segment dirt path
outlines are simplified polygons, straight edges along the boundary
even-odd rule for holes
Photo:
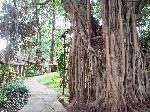
[[[57,100],[57,93],[54,91],[49,89],[45,86],[42,85],[37,82],[38,77],[33,77],[33,78],[26,80],[25,81],[25,82],[28,87],[30,92],[29,95],[30,95],[28,99],[28,103],[18,112],[66,112],[66,111],[63,107],[61,103]]]

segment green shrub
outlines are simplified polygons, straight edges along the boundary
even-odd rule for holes
[[[30,77],[37,76],[39,75],[39,73],[37,73],[35,69],[35,65],[33,64],[29,66],[26,70],[27,77],[28,76]]]
[[[4,90],[5,98],[3,102],[3,106],[9,110],[10,111],[17,111],[17,110],[22,108],[26,103],[27,102],[28,90],[23,81],[21,80],[14,80],[8,83],[7,84],[4,88]]]
[[[26,70],[27,75],[33,74],[35,71],[34,65],[29,65]]]
[[[17,93],[16,92],[23,94],[28,92],[28,90],[26,86],[22,80],[14,80],[10,82],[9,82],[5,88],[5,92],[7,96],[8,95],[11,93],[15,93],[13,92]]]
[[[14,72],[14,69],[13,65],[9,64],[8,65],[6,69],[6,70],[10,72]]]
[[[64,74],[65,73],[64,69],[65,70],[64,57],[64,53],[61,53],[59,57],[57,57],[58,67],[58,68],[60,75]]]

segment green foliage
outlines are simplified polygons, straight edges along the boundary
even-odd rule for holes
[[[64,72],[65,69],[64,66],[65,68],[64,61],[64,53],[61,53],[59,57],[57,59],[58,65],[58,69],[61,75],[64,74],[65,70]]]
[[[3,90],[5,97],[4,95],[3,99],[4,97],[3,102],[4,107],[8,109],[9,111],[12,110],[14,111],[19,109],[23,107],[27,101],[26,99],[27,99],[28,94],[28,90],[23,81],[21,80],[15,80],[11,81],[4,86],[6,87],[2,88],[5,90]]]
[[[0,74],[1,76],[4,72],[2,64],[0,64]]]
[[[65,88],[65,93],[66,93],[64,97],[61,93],[62,93],[62,90],[60,86],[62,78],[61,80],[60,75],[58,72],[53,72],[51,73],[42,75],[38,81],[40,81],[38,82],[49,87],[50,88],[51,88],[57,91],[59,99],[62,100],[63,98],[64,101],[68,101],[68,95],[67,97],[68,92],[68,88]]]
[[[6,96],[8,96],[12,93],[19,93],[24,94],[28,92],[28,90],[23,81],[21,80],[14,80],[12,81],[11,81],[8,83],[7,84],[5,88],[4,88]]]
[[[4,102],[4,97],[2,88],[0,88],[0,104],[3,100]]]
[[[10,72],[14,72],[14,68],[12,64],[9,64],[6,69],[6,70]]]
[[[15,72],[14,73],[14,69],[13,65],[9,64],[8,65],[5,69],[3,65],[0,65],[0,72],[1,78],[0,76],[0,81],[1,85],[0,83],[1,87],[0,88],[4,88],[2,87],[6,84],[8,84],[6,83],[12,80],[17,78]]]
[[[100,10],[101,12],[100,0],[94,1],[96,0],[92,0],[91,3],[91,11],[93,16],[98,20],[102,19],[101,18],[101,14]]]
[[[56,90],[58,92],[62,91],[61,90],[60,87],[60,83],[61,79],[59,73],[57,72],[51,72],[53,73],[48,73],[41,76],[39,80],[38,79],[39,83],[40,83],[44,85],[46,85],[50,88],[52,88]]]
[[[0,70],[0,75],[2,75],[4,73],[3,70]]]
[[[28,76],[30,77],[37,76],[39,75],[36,70],[35,67],[35,66],[36,65],[32,64],[28,66],[26,70],[27,77]]]
[[[59,28],[56,32],[55,42],[56,40],[55,45],[55,55],[57,60],[58,66],[57,65],[58,69],[58,70],[61,76],[64,72],[64,56],[63,49],[62,45],[63,47],[61,37],[62,32]]]
[[[148,4],[146,4],[139,13],[137,17],[137,24],[138,32],[140,37],[140,41],[142,46],[145,50],[146,51],[150,51],[150,14],[149,16],[150,9],[150,5]]]

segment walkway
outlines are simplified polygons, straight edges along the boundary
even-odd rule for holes
[[[29,89],[30,93],[29,93],[30,95],[28,99],[28,103],[18,112],[66,112],[66,111],[63,107],[61,103],[57,100],[57,93],[54,91],[49,89],[45,86],[42,85],[37,82],[37,78],[39,77],[34,77],[32,78],[31,78],[27,80],[25,80],[25,82]]]

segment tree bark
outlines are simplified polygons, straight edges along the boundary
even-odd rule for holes
[[[119,1],[113,0],[103,0],[102,5],[103,9],[102,13],[103,21],[103,36],[105,40],[105,44],[106,64],[106,71],[104,75],[106,81],[105,88],[106,92],[105,103],[107,108],[111,108],[109,109],[113,112],[122,111],[129,111],[126,109],[131,109],[129,105],[136,106],[146,99],[146,86],[143,82],[144,82],[145,72],[143,68],[143,60],[141,56],[141,53],[138,41],[138,36],[136,26],[136,20],[133,1],[124,0],[126,1],[118,0]],[[144,83],[149,83],[150,82],[146,82]]]
[[[136,28],[136,18],[133,1],[124,0],[102,0],[102,32],[101,28],[91,16],[91,30],[89,25],[89,18],[87,18],[89,13],[89,5],[85,1],[77,0],[62,0],[63,5],[65,10],[68,14],[72,24],[73,28],[73,35],[70,55],[69,72],[69,83],[70,101],[72,108],[71,112],[75,108],[81,111],[82,109],[88,112],[112,112],[145,111],[148,109],[146,105],[145,101],[149,92],[148,88],[149,82],[144,78],[148,77],[145,71],[142,57],[141,52],[138,41],[138,36]],[[98,31],[100,33],[94,33]],[[90,30],[92,31],[89,33]]]
[[[51,40],[51,44],[50,49],[51,47],[50,52],[50,57],[52,64],[53,62],[54,53],[55,41],[55,37],[54,33],[55,29],[55,0],[53,0],[52,9],[52,30],[51,35],[52,39]]]
[[[100,86],[99,82],[101,82],[102,67],[100,63],[101,63],[100,58],[101,58],[99,55],[101,51],[100,46],[99,44],[95,46],[94,42],[98,42],[102,38],[100,37],[100,33],[94,33],[98,31],[100,32],[101,31],[100,27],[96,21],[94,17],[91,16],[90,11],[90,5],[88,0],[88,4],[86,4],[86,1],[63,0],[62,2],[64,6],[65,10],[69,15],[69,17],[73,26],[73,33],[74,35],[72,39],[72,43],[70,52],[69,73],[68,71],[69,79],[69,83],[70,103],[71,101],[72,105],[76,105],[79,108],[83,108],[82,104],[87,104],[87,105],[92,102],[99,99],[100,98],[95,96],[99,96],[101,86]],[[77,6],[77,4],[84,4],[84,6],[81,5]],[[97,37],[95,38],[99,40],[98,41],[93,38],[93,37]],[[88,6],[88,8],[85,7]],[[95,49],[92,48],[95,47]]]

